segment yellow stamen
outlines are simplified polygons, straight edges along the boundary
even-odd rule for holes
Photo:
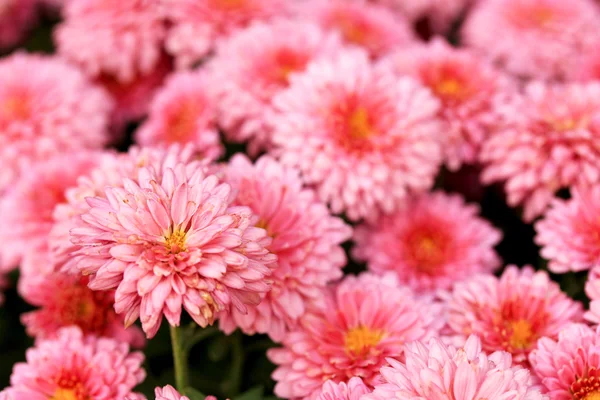
[[[352,113],[349,119],[348,123],[351,137],[355,139],[363,139],[369,137],[373,132],[369,119],[368,113],[364,107],[360,107]]]
[[[584,399],[585,400],[600,400],[600,391],[596,391],[591,393],[590,393],[585,396]]]
[[[530,347],[535,337],[532,327],[529,321],[525,320],[518,320],[510,323],[512,334],[510,338],[510,344],[512,348],[519,349],[526,349]]]
[[[186,250],[185,244],[186,238],[186,232],[180,228],[178,228],[164,236],[165,242],[165,246],[168,252],[175,254],[179,253]]]
[[[346,333],[345,340],[345,348],[347,352],[355,354],[360,354],[367,351],[378,344],[384,336],[384,332],[379,330],[372,330],[364,326],[360,326],[351,329]]]

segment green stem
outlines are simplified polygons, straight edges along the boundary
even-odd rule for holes
[[[189,377],[187,361],[187,351],[183,348],[181,338],[181,331],[179,327],[170,326],[170,331],[174,364],[175,378],[176,387],[182,393],[188,386]]]

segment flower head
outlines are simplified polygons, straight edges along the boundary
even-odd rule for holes
[[[276,19],[269,22],[255,22],[250,27],[238,31],[220,43],[210,65],[212,86],[217,94],[219,125],[223,128],[228,139],[237,142],[250,141],[250,152],[255,153],[264,148],[270,148],[271,131],[266,116],[271,109],[272,97],[289,86],[291,76],[304,71],[306,67],[312,60],[329,55],[341,46],[334,34],[324,32],[317,26],[307,22],[284,19]]]
[[[216,113],[213,96],[208,92],[209,79],[204,73],[192,72],[179,72],[170,77],[164,87],[160,89],[151,104],[149,117],[142,125],[136,133],[136,142],[142,146],[167,145],[178,143],[184,144],[189,143],[193,144],[197,151],[206,158],[215,159],[219,157],[223,151],[215,121]]]
[[[427,299],[417,299],[410,289],[399,286],[392,277],[380,278],[367,273],[358,277],[348,276],[340,283],[324,293],[323,303],[306,314],[301,320],[300,327],[285,336],[282,348],[270,349],[267,356],[278,366],[272,376],[276,381],[275,394],[283,398],[315,398],[319,395],[323,381],[346,382],[356,376],[361,377],[366,385],[373,386],[381,366],[386,365],[386,358],[400,358],[406,342],[427,338],[437,333],[440,320],[438,306]]]
[[[5,48],[13,46],[19,42],[27,31],[33,24],[37,16],[37,7],[36,0],[0,0],[0,48]]]
[[[145,379],[145,372],[141,367],[144,357],[140,352],[130,353],[127,344],[118,342],[112,339],[93,336],[84,336],[78,327],[69,327],[59,331],[56,338],[38,341],[35,346],[26,352],[27,361],[15,364],[11,378],[11,386],[3,392],[7,399],[51,399],[55,400],[92,399],[121,400],[133,395],[137,399],[142,399],[141,395],[132,392],[133,388]]]
[[[600,11],[592,0],[577,0],[566,2],[559,0],[480,0],[463,25],[462,34],[463,42],[516,75],[528,78],[549,79],[558,79],[565,78],[573,66],[572,60],[576,60],[581,52],[589,51],[589,46],[600,38],[600,26],[597,22],[600,18]]]
[[[498,129],[484,145],[481,152],[481,159],[485,166],[482,176],[484,183],[504,181],[508,204],[514,206],[524,204],[523,219],[529,222],[544,212],[558,189],[600,182],[600,83],[553,85],[536,82],[527,86],[524,95],[516,97],[502,106],[504,125]]]
[[[590,47],[590,50],[582,53],[578,62],[570,71],[571,72],[570,77],[575,80],[586,81],[600,80],[600,38],[597,43]]]
[[[181,395],[176,389],[169,385],[162,388],[159,387],[155,388],[155,392],[156,400],[191,400],[186,396]]]
[[[347,382],[342,382],[336,383],[333,381],[329,380],[324,383],[322,389],[317,398],[317,400],[358,400],[365,394],[369,393],[370,389],[365,385],[361,378],[357,377],[353,377]]]
[[[347,262],[341,243],[350,237],[352,229],[340,219],[332,216],[326,206],[318,201],[314,192],[303,187],[297,170],[283,166],[269,156],[263,156],[253,165],[245,156],[237,155],[232,158],[225,170],[225,180],[232,185],[236,197],[234,204],[250,207],[255,216],[255,223],[265,229],[273,241],[266,248],[277,256],[277,265],[272,274],[272,288],[258,306],[250,308],[245,315],[235,310],[221,317],[220,325],[227,333],[239,326],[246,333],[267,333],[274,341],[282,341],[289,330],[295,328],[298,322],[312,303],[319,300],[323,288],[330,282],[343,276],[341,269]]]
[[[547,273],[543,271],[535,272],[531,267],[525,267],[521,270],[514,266],[508,266],[500,278],[489,275],[479,275],[467,281],[455,284],[452,294],[447,295],[448,319],[448,326],[451,333],[464,338],[468,335],[475,334],[481,338],[483,349],[489,352],[501,350],[511,353],[515,362],[526,363],[528,354],[537,347],[538,340],[542,337],[555,338],[562,329],[571,322],[578,322],[582,320],[583,312],[581,304],[569,298],[555,282],[551,281]]]
[[[528,369],[513,365],[510,354],[498,351],[488,355],[483,350],[478,336],[471,335],[461,349],[445,345],[440,339],[432,338],[428,343],[418,342],[406,344],[404,361],[389,359],[390,366],[386,366],[381,369],[383,383],[377,384],[373,392],[362,397],[366,400],[385,400],[389,399],[408,400],[416,399],[457,400],[485,399],[490,400],[547,400],[534,385]]]
[[[108,140],[107,127],[112,104],[107,94],[90,83],[80,71],[59,58],[19,53],[0,60],[0,194],[24,172],[31,168],[32,163],[47,159],[59,153],[77,151],[102,147]]]
[[[354,257],[367,261],[369,270],[379,274],[395,271],[399,279],[417,291],[440,289],[449,289],[454,283],[465,279],[479,272],[490,272],[499,266],[500,261],[494,250],[502,236],[500,231],[494,228],[486,221],[477,216],[479,210],[476,205],[467,205],[459,195],[447,195],[440,191],[409,198],[403,207],[394,214],[385,216],[373,224],[359,227],[355,234],[356,247],[353,251]]]
[[[295,166],[300,170],[305,182],[315,186],[321,200],[328,202],[335,213],[345,212],[352,221],[365,217],[373,219],[381,212],[393,212],[410,191],[425,191],[430,188],[441,161],[441,151],[438,136],[439,121],[436,117],[439,105],[429,91],[410,78],[399,79],[387,68],[373,66],[364,52],[357,50],[347,50],[334,57],[310,64],[304,73],[293,77],[290,87],[274,98],[275,113],[272,118],[274,150],[284,164]]]

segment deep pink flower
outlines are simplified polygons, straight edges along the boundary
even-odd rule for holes
[[[406,287],[398,286],[393,276],[379,277],[367,273],[358,277],[348,276],[339,284],[324,292],[323,303],[303,317],[299,328],[285,336],[282,348],[271,349],[267,353],[272,362],[278,365],[272,376],[276,382],[275,393],[278,397],[292,399],[314,399],[319,395],[323,381],[346,382],[354,376],[361,377],[368,386],[372,387],[376,382],[380,367],[387,364],[385,358],[400,359],[405,342],[427,338],[436,334],[443,323],[438,305],[427,299],[417,299],[412,291]]]
[[[298,6],[300,16],[316,22],[325,29],[336,32],[344,42],[350,45],[360,47],[367,51],[371,57],[376,58],[416,40],[415,36],[410,26],[402,16],[396,15],[388,9],[362,0],[347,1],[343,0],[311,0]]]
[[[179,72],[170,77],[163,88],[159,90],[151,105],[149,117],[140,127],[136,134],[136,142],[142,146],[169,145],[175,143],[185,144],[190,142],[202,156],[211,159],[216,159],[224,152],[216,125],[216,112],[213,95],[208,92],[209,78],[202,72]]]
[[[342,382],[336,383],[333,381],[329,380],[324,383],[322,389],[317,398],[317,400],[358,400],[365,394],[369,393],[370,389],[365,385],[361,378],[357,377],[353,377],[347,382]]]
[[[272,97],[288,87],[291,75],[304,71],[310,61],[320,57],[327,56],[340,47],[340,43],[332,33],[326,34],[317,26],[307,22],[282,19],[277,19],[270,22],[256,22],[246,29],[240,30],[221,42],[210,65],[211,74],[210,81],[218,99],[218,111],[219,123],[229,140],[237,142],[251,141],[249,152],[253,154],[264,148],[270,148],[271,132],[266,117],[271,108]]]
[[[600,332],[598,328],[594,329],[582,324],[572,324],[560,332],[557,339],[545,337],[539,340],[537,350],[533,351],[530,357],[532,369],[543,384],[544,390],[552,400],[596,400],[600,394]]]
[[[236,155],[230,161],[225,171],[225,180],[232,185],[236,196],[234,204],[250,207],[255,216],[255,224],[264,228],[273,240],[267,249],[277,256],[277,265],[271,277],[274,286],[257,307],[250,307],[247,314],[234,310],[221,318],[220,327],[229,334],[238,326],[246,333],[267,333],[275,341],[282,341],[290,329],[294,329],[311,304],[319,300],[323,288],[330,282],[343,276],[341,269],[346,263],[346,257],[340,244],[351,237],[351,228],[340,219],[332,216],[326,206],[318,201],[313,190],[302,188],[302,183],[297,170],[284,167],[269,156],[263,156],[253,165],[249,159],[242,155]]]
[[[381,212],[392,213],[410,192],[421,192],[430,188],[442,159],[439,135],[438,102],[429,91],[410,78],[398,79],[390,69],[371,64],[366,53],[359,50],[347,50],[332,58],[313,62],[304,73],[292,77],[290,87],[278,95],[273,101],[276,112],[272,117],[274,150],[283,163],[299,168],[306,183],[314,185],[321,199],[329,204],[334,213],[345,212],[351,221],[366,218],[373,219]]]
[[[400,361],[389,359],[390,366],[386,366],[381,369],[383,383],[376,385],[373,393],[362,396],[363,400],[386,400],[390,399],[407,400],[420,399],[443,400],[470,400],[475,399],[498,400],[548,400],[533,383],[530,371],[525,368],[513,365],[510,354],[500,351],[487,355],[483,350],[478,336],[471,335],[462,348],[444,345],[438,338],[432,338],[428,343],[416,342],[407,344],[405,350],[405,360]]]
[[[481,158],[485,165],[482,177],[484,184],[504,180],[508,204],[512,206],[524,205],[523,219],[529,222],[544,212],[556,192],[562,188],[568,188],[578,185],[594,184],[600,180],[600,83],[555,85],[536,82],[527,86],[524,95],[517,97],[503,105],[501,109],[505,125],[498,130],[484,145],[481,152]]]
[[[560,0],[486,0],[477,2],[477,5],[469,15],[462,29],[462,41],[491,60],[501,65],[509,71],[519,76],[529,78],[547,79],[566,78],[579,54],[589,50],[589,46],[600,38],[600,9],[590,0],[575,0],[567,2]]]
[[[455,335],[465,338],[472,333],[481,338],[484,351],[490,352],[501,350],[511,353],[515,362],[526,363],[528,354],[537,347],[537,340],[542,337],[555,338],[562,329],[570,323],[582,321],[583,313],[581,304],[571,299],[561,291],[557,283],[551,281],[547,273],[543,271],[535,271],[529,266],[520,270],[514,266],[508,266],[500,278],[489,275],[479,275],[467,281],[455,284],[452,293],[443,295],[447,305],[449,330]]]
[[[252,213],[248,207],[231,207],[230,186],[213,175],[208,175],[199,161],[181,162],[164,149],[162,159],[140,168],[131,176],[126,176],[120,185],[106,187],[103,195],[85,199],[90,208],[84,212],[70,231],[72,243],[80,248],[73,255],[81,272],[91,276],[90,287],[95,290],[107,290],[116,288],[115,309],[119,314],[125,314],[126,325],[130,325],[139,317],[147,337],[153,337],[158,329],[164,315],[171,325],[179,325],[182,308],[186,309],[195,321],[203,327],[212,323],[217,313],[234,307],[243,313],[248,311],[246,306],[259,304],[261,294],[271,289],[267,277],[276,257],[266,250],[271,241],[265,230],[251,226]]]
[[[37,0],[0,0],[0,48],[6,48],[16,45],[22,39],[24,35],[32,26],[37,16]]]
[[[216,42],[238,29],[248,26],[252,21],[261,20],[267,20],[273,17],[287,14],[288,4],[287,0],[159,0],[163,7],[163,14],[171,25],[167,35],[166,47],[170,54],[174,55],[178,68],[189,67],[199,61],[214,49]]]
[[[600,228],[600,221],[598,217],[600,210],[600,187],[594,186],[590,188],[574,188],[571,192],[573,197],[568,201],[557,199],[553,200],[551,207],[540,221],[535,224],[536,233],[535,242],[542,247],[540,252],[541,256],[549,260],[548,267],[553,273],[565,273],[569,271],[583,271],[600,265],[600,239],[598,235]]]
[[[389,63],[399,75],[409,75],[414,77],[431,90],[441,103],[440,116],[444,123],[443,133],[446,137],[445,151],[446,163],[451,170],[457,170],[463,163],[472,164],[478,160],[481,145],[499,121],[494,108],[494,98],[506,92],[510,93],[515,90],[510,79],[468,50],[452,48],[444,39],[436,38],[429,45],[407,48],[396,52],[383,61]]]
[[[124,398],[137,399],[144,399],[143,395],[132,392],[133,388],[143,381],[146,372],[140,367],[145,357],[140,352],[130,353],[127,344],[118,342],[112,339],[93,336],[84,336],[79,328],[69,327],[58,332],[57,338],[38,341],[34,347],[29,349],[26,354],[27,361],[15,364],[11,378],[11,386],[3,391],[0,396],[10,400],[87,399],[123,400]]]
[[[503,235],[489,223],[477,216],[480,207],[473,205],[467,205],[461,196],[436,192],[411,198],[394,214],[384,216],[374,223],[357,228],[355,235],[356,246],[353,251],[353,257],[366,261],[369,269],[378,274],[394,271],[400,280],[417,291],[440,289],[449,289],[455,282],[463,280],[479,272],[491,272],[501,263],[494,249]]]
[[[89,76],[98,77],[103,74],[110,76],[122,83],[133,82],[136,78],[152,73],[161,59],[165,29],[164,22],[160,16],[156,1],[138,0],[78,0],[66,2],[62,13],[65,20],[55,29],[55,39],[59,53],[83,68]]]
[[[112,105],[108,94],[89,83],[80,71],[58,58],[19,53],[0,60],[0,193],[12,183],[35,162],[47,159],[57,154],[102,147],[108,141],[107,126]]]

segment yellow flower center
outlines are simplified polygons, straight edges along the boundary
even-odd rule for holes
[[[222,9],[229,10],[243,7],[245,5],[246,1],[247,0],[214,0],[213,4],[218,7]]]
[[[510,322],[510,325],[512,333],[510,337],[510,344],[512,348],[519,349],[525,349],[529,348],[534,340],[535,336],[531,325],[529,321],[521,319],[516,321]]]
[[[462,89],[462,85],[457,79],[451,78],[446,78],[439,81],[433,88],[434,92],[442,96],[454,97],[460,93]]]
[[[384,336],[384,332],[379,330],[372,330],[362,325],[351,329],[346,333],[345,340],[345,348],[348,353],[351,353],[356,355],[365,353],[370,349],[378,344]]]
[[[588,394],[584,397],[584,400],[600,400],[600,391],[595,391]]]
[[[56,392],[54,393],[53,397],[50,398],[50,400],[80,400],[80,399],[73,389],[58,388]]]
[[[445,241],[443,237],[429,233],[421,233],[415,235],[415,236],[410,244],[410,249],[415,266],[423,273],[434,272],[439,265],[444,261],[445,255]]]
[[[168,137],[171,142],[188,142],[196,127],[196,121],[200,112],[198,103],[191,101],[183,101],[180,105],[176,112],[170,115],[167,126],[168,133]]]
[[[164,236],[165,242],[165,246],[168,252],[172,254],[177,254],[181,252],[186,250],[185,244],[186,238],[186,232],[180,228],[177,228],[170,232]]]
[[[20,120],[24,120],[30,118],[31,114],[31,109],[29,103],[25,95],[15,95],[5,100],[1,107],[4,114],[9,116],[13,119]]]
[[[349,128],[350,132],[350,136],[354,139],[364,139],[370,136],[373,132],[369,119],[368,113],[364,107],[360,107],[351,114],[348,123]]]

